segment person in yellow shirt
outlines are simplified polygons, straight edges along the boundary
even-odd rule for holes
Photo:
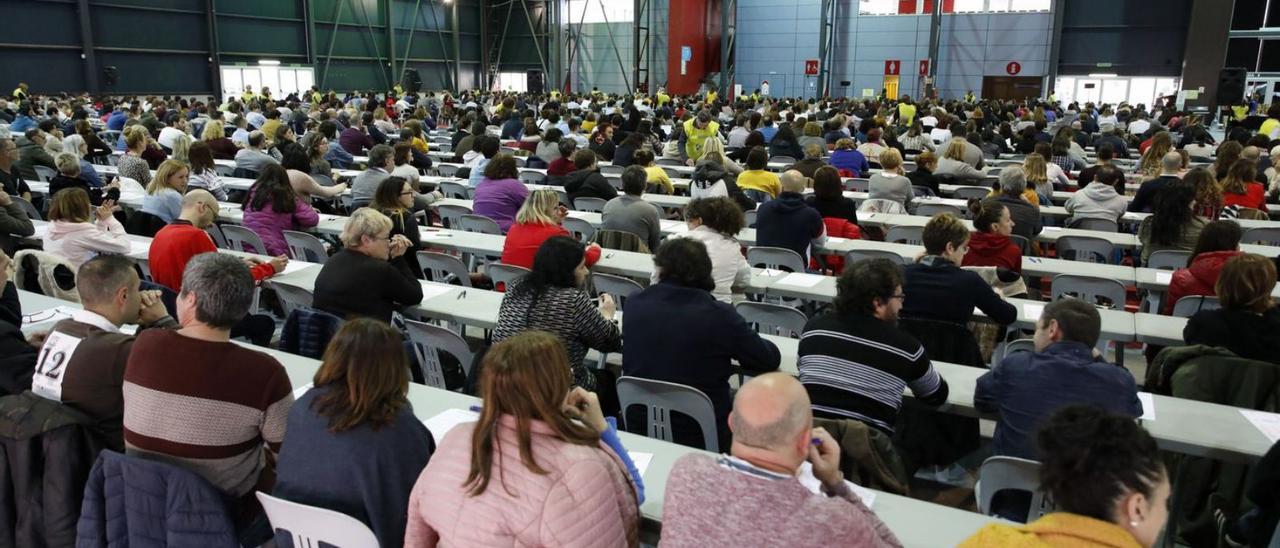
[[[246,85],[241,97],[243,103],[248,103],[252,100],[257,96],[253,91],[252,85]]]
[[[748,153],[746,161],[746,169],[738,177],[736,182],[739,188],[757,203],[776,198],[781,192],[781,183],[777,174],[767,171],[767,167],[769,155],[765,147],[755,147]]]
[[[910,127],[917,113],[917,107],[911,101],[909,95],[904,95],[897,108],[898,112],[898,116],[899,126]]]
[[[1268,117],[1261,125],[1257,134],[1266,136],[1270,139],[1275,139],[1280,138],[1280,102],[1276,102],[1271,104],[1267,112]]]
[[[709,106],[714,104],[718,96],[718,91],[713,89],[707,92],[706,101]]]
[[[583,121],[581,125],[582,132],[589,134],[593,132],[597,124],[597,113],[589,113]]]
[[[656,95],[657,101],[658,106],[661,107],[665,106],[671,102],[671,98],[664,88],[659,88],[659,89]]]
[[[666,171],[661,167],[654,164],[655,158],[654,153],[647,149],[640,149],[635,152],[634,157],[635,164],[644,168],[647,176],[648,188],[647,192],[670,195],[674,194],[674,187]]]
[[[1026,525],[989,524],[961,543],[960,548],[1110,547],[1115,548],[1150,548],[1155,544],[1168,518],[1169,478],[1153,437],[1131,417],[1114,414],[1093,406],[1070,406],[1056,412],[1046,420],[1038,435],[1040,454],[1045,456],[1040,471],[1040,482],[1056,505],[1056,510]]]
[[[27,100],[29,98],[28,89],[29,89],[28,84],[24,82],[20,82],[17,88],[13,89],[12,96],[15,101],[20,102]]]
[[[685,142],[685,151],[689,161],[689,165],[694,165],[702,155],[705,142],[708,137],[719,137],[719,123],[714,121],[708,111],[703,110],[695,117],[685,121],[683,125]]]

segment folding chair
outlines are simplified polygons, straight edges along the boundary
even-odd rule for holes
[[[323,264],[327,261],[328,255],[323,243],[315,236],[310,233],[288,230],[282,232],[288,247],[289,258],[293,260]]]
[[[1149,257],[1147,263],[1147,268],[1163,270],[1175,270],[1187,267],[1191,254],[1189,251],[1181,250],[1160,250],[1152,253]]]
[[[440,216],[443,226],[447,228],[458,230],[460,229],[460,220],[463,215],[472,214],[473,210],[465,205],[455,204],[441,204],[436,207],[438,215]]]
[[[1109,240],[1088,236],[1062,236],[1057,239],[1055,244],[1059,258],[1082,262],[1108,264],[1114,252],[1114,245]]]
[[[501,263],[489,263],[486,267],[486,273],[497,288],[500,285],[505,288],[509,288],[512,284],[529,273],[529,269],[520,266]]]
[[[469,199],[468,189],[467,185],[458,182],[446,181],[439,182],[439,189],[444,196],[448,198],[463,199]]]
[[[40,165],[34,165],[33,168],[37,176],[37,180],[44,182],[50,181],[59,174],[57,171],[46,166]]]
[[[782,270],[801,273],[806,272],[805,260],[793,250],[783,248],[759,246],[750,246],[747,251],[747,258],[748,264],[754,267]]]
[[[230,248],[230,249],[246,253],[263,254],[267,254],[266,248],[259,235],[250,229],[239,225],[228,224],[221,227],[223,233]]]
[[[459,168],[459,165],[445,164],[440,164],[435,166],[436,173],[443,177],[454,177]]]
[[[792,307],[777,304],[743,301],[735,304],[735,310],[749,323],[755,324],[758,332],[792,338],[799,338],[803,331],[808,319],[803,312]]]
[[[521,171],[519,174],[519,179],[522,183],[533,184],[542,184],[546,179],[546,174],[538,171]]]
[[[900,226],[890,227],[885,234],[885,241],[892,243],[904,243],[914,245],[922,245],[923,233],[923,227],[919,226]]]
[[[768,159],[768,163],[778,163],[793,164],[797,163],[797,159],[791,156],[787,155],[776,155],[778,156],[773,156]]]
[[[898,253],[886,250],[870,249],[853,249],[844,254],[846,267],[862,260],[879,259],[887,259],[893,263],[905,266],[908,261]]]
[[[643,290],[644,286],[632,279],[620,276],[596,272],[593,272],[591,276],[592,283],[597,294],[604,293],[611,295],[617,304],[620,311],[624,302],[628,297]]]
[[[932,217],[940,214],[947,213],[953,214],[957,217],[964,217],[964,213],[960,208],[950,204],[936,203],[922,203],[916,206],[915,214],[919,216],[925,216]]]
[[[463,214],[458,217],[457,222],[457,227],[463,231],[495,235],[502,235],[503,233],[497,222],[485,216],[473,214]]]
[[[869,192],[869,179],[863,178],[852,178],[850,179],[844,179],[844,188],[846,191],[861,192]]]
[[[1119,226],[1117,221],[1109,219],[1083,217],[1073,219],[1068,223],[1067,228],[1105,232],[1118,232]]]
[[[297,307],[313,307],[313,294],[309,290],[288,284],[269,280],[268,283],[270,288],[275,291],[280,302],[285,319],[288,318]]]
[[[623,417],[627,416],[627,409],[638,404],[646,408],[647,419],[645,425],[647,437],[675,442],[671,416],[672,411],[688,416],[697,422],[701,430],[704,443],[703,449],[713,453],[719,453],[716,415],[711,400],[702,392],[689,386],[668,382],[624,376],[617,380],[617,390]],[[633,428],[640,425],[627,425]]]
[[[596,228],[588,222],[582,219],[573,217],[567,217],[562,221],[562,226],[568,231],[579,241],[585,243],[592,241],[595,238]]]
[[[626,167],[611,165],[601,165],[599,167],[601,174],[606,175],[621,175],[624,171]]]
[[[979,470],[979,480],[974,489],[980,512],[986,515],[993,515],[991,505],[997,492],[1008,490],[1029,492],[1032,496],[1027,511],[1027,522],[1032,521],[1053,510],[1054,506],[1040,486],[1039,472],[1041,465],[1037,461],[1005,456],[993,456],[984,461]]]
[[[440,355],[441,351],[451,354],[461,366],[464,372],[468,375],[473,358],[469,345],[461,335],[441,326],[405,319],[405,327],[422,372],[425,385],[441,389],[447,389]]]
[[[416,258],[423,271],[430,274],[430,280],[438,283],[459,284],[465,287],[472,287],[468,268],[459,258],[448,254],[431,251],[417,251]]]
[[[1280,228],[1274,227],[1256,227],[1245,230],[1241,242],[1243,244],[1258,244],[1276,246],[1280,245]]]
[[[1196,295],[1182,297],[1175,303],[1171,315],[1175,317],[1181,317],[1188,318],[1202,310],[1213,310],[1221,307],[1220,303],[1217,297],[1209,296],[1200,296]]]
[[[378,548],[379,544],[374,532],[360,520],[342,513],[322,508],[300,504],[275,497],[259,491],[256,495],[264,510],[273,529],[288,531],[295,547],[318,546],[322,543],[345,548]]]
[[[1052,299],[1056,300],[1064,296],[1070,296],[1084,301],[1090,304],[1116,310],[1124,310],[1126,301],[1126,292],[1124,284],[1114,279],[1072,274],[1060,274],[1052,278]]]

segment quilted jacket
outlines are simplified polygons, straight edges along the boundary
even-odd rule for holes
[[[284,325],[281,333],[280,346],[282,351],[315,359],[322,358],[329,341],[342,325],[343,320],[335,315],[307,307],[298,307],[291,312]]]
[[[173,546],[238,547],[235,527],[222,494],[197,474],[173,465],[107,451],[103,451],[92,469],[85,487],[80,519],[77,525],[76,548],[117,547],[140,548]]]
[[[546,474],[537,474],[520,461],[514,417],[504,416],[498,433],[503,456],[494,456],[494,469],[487,489],[479,496],[470,496],[463,485],[469,472],[472,434],[476,423],[461,424],[449,432],[414,487],[409,506],[409,521],[405,537],[405,547],[464,546],[470,548],[504,548],[520,546],[575,547],[638,546],[638,506],[625,464],[602,442],[595,446],[572,445],[559,440],[545,423],[532,421],[532,453]]]

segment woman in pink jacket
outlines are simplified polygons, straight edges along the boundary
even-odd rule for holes
[[[570,390],[572,381],[566,350],[555,336],[541,331],[528,331],[492,346],[482,362],[482,394],[486,400],[478,422],[456,426],[446,435],[414,487],[410,500],[405,543],[407,547],[463,546],[476,548],[521,546],[572,547],[638,546],[638,511],[637,490],[628,477],[630,467],[612,424],[603,417],[595,395],[580,388]]]
[[[283,230],[299,230],[316,226],[319,220],[319,214],[305,199],[296,193],[291,185],[287,170],[278,164],[270,164],[262,170],[258,178],[251,187],[243,205],[243,225],[252,230],[261,238],[267,250],[254,250],[259,253],[277,256],[287,254],[288,247],[283,235]]]
[[[81,188],[75,187],[61,190],[54,195],[49,212],[50,226],[43,243],[44,251],[64,258],[77,268],[82,264],[98,254],[127,254],[131,248],[126,232],[120,222],[113,217],[112,210],[115,204],[114,200],[104,199],[102,205],[96,208],[91,205],[87,192]]]

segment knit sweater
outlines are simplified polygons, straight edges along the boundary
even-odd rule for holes
[[[272,357],[231,342],[209,342],[185,336],[176,331],[152,330],[138,334],[127,363],[123,384],[125,450],[193,470],[224,492],[237,498],[255,488],[264,465],[264,443],[277,452],[284,437],[287,416],[294,399],[286,370]]]
[[[183,272],[189,260],[199,254],[219,251],[210,237],[204,230],[195,227],[188,221],[179,219],[161,229],[153,239],[148,252],[149,267],[154,282],[176,291],[180,290]],[[249,268],[254,280],[259,282],[274,274],[274,268],[269,263],[262,263]]]
[[[750,546],[831,546],[892,547],[902,545],[884,523],[846,486],[833,496],[813,492],[793,476],[780,474],[759,468],[739,459],[721,456],[717,459],[701,454],[686,454],[676,461],[668,478],[664,504],[662,531],[662,546],[675,548],[690,547],[706,548]]]
[[[655,251],[661,241],[660,211],[657,206],[644,200],[640,196],[623,194],[613,199],[608,201],[603,209],[601,228],[605,230],[616,230],[634,234],[647,244],[649,251]]]
[[[595,391],[595,375],[582,363],[589,347],[604,352],[616,352],[622,349],[622,335],[618,324],[603,317],[585,292],[577,288],[549,287],[539,296],[528,288],[522,289],[518,282],[505,293],[500,307],[498,321],[492,335],[494,344],[528,330],[544,330],[556,335],[566,347],[575,384],[589,390]]]

